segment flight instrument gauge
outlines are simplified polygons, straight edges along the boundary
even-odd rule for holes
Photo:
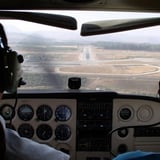
[[[52,117],[53,112],[52,111],[51,107],[48,105],[44,105],[46,104],[39,106],[36,113],[37,113],[37,117],[39,120],[46,121],[50,120]]]
[[[18,132],[20,136],[28,138],[32,138],[34,134],[34,130],[32,126],[29,124],[21,124],[18,129]]]
[[[0,113],[5,120],[11,120],[15,115],[14,107],[12,107],[12,106],[8,104],[4,104],[0,109]]]
[[[20,106],[18,110],[18,115],[20,119],[24,121],[28,121],[32,119],[34,114],[33,108],[29,105],[28,104],[24,104]]]
[[[71,109],[66,105],[61,105],[57,107],[55,111],[56,122],[57,121],[65,121],[69,120],[72,114]]]
[[[38,137],[42,140],[47,140],[51,138],[52,136],[52,132],[53,134],[52,129],[49,125],[45,124],[43,124],[38,127],[36,132]]]
[[[62,125],[64,124],[57,126],[56,131],[55,129],[55,134],[56,138],[54,139],[59,140],[66,140],[70,138],[71,134],[71,128],[67,125]]]

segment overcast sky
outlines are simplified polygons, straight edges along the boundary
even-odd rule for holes
[[[20,34],[30,34],[28,35],[35,34],[39,34],[39,36],[44,36],[50,38],[67,40],[68,39],[73,39],[73,40],[78,38],[82,39],[95,40],[94,38],[95,36],[88,37],[80,37],[80,29],[82,24],[86,22],[93,21],[102,20],[106,20],[135,18],[154,17],[159,17],[160,15],[160,14],[137,13],[125,12],[126,13],[120,12],[89,12],[81,11],[83,12],[77,11],[55,11],[54,14],[59,14],[71,16],[76,18],[77,20],[78,26],[78,30],[76,31],[71,31],[64,29],[37,24],[29,22],[19,21],[1,21],[4,25],[7,32],[8,33],[13,32],[17,32]],[[110,34],[107,35],[97,36],[96,37],[100,40],[110,41],[114,40],[115,41],[120,41],[118,40],[130,42],[134,41],[151,42],[154,40],[156,43],[160,43],[159,37],[157,33],[160,33],[160,26],[152,28],[150,28],[126,32]],[[49,11],[50,14],[53,11]]]

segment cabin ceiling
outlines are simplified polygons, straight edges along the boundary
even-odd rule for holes
[[[19,10],[26,9],[35,9],[42,10],[40,9],[47,10],[72,10],[96,10],[103,11],[107,10],[112,11],[133,11],[152,12],[160,12],[160,1],[158,0],[0,0],[1,1],[0,8],[1,10],[8,9],[15,9]]]

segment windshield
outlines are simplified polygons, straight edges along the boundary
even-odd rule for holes
[[[23,91],[29,90],[30,91],[47,91],[68,90],[68,79],[71,77],[80,77],[82,81],[81,86],[81,90],[98,90],[115,91],[119,93],[147,95],[155,96],[157,93],[160,74],[160,40],[159,38],[160,30],[159,26],[116,33],[101,35],[84,37],[80,36],[80,28],[82,24],[89,21],[113,19],[134,18],[160,16],[157,14],[137,13],[107,12],[76,12],[60,11],[56,13],[75,17],[78,23],[78,30],[72,31],[64,29],[42,25],[34,23],[16,20],[5,20],[1,21],[6,31],[10,47],[24,56],[24,63],[22,63],[24,79],[27,83],[18,90]]]

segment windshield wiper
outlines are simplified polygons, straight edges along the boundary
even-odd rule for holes
[[[138,19],[132,19],[114,20],[110,20],[98,21],[88,22],[83,24],[81,30],[81,35],[84,36],[94,35],[105,34],[117,32],[126,31],[136,29],[148,27],[159,25],[160,25],[160,18],[140,18]]]
[[[35,12],[19,11],[2,11],[1,9],[0,14],[0,19],[17,19],[26,21],[33,22],[46,25],[58,27],[68,29],[73,30],[77,29],[77,22],[75,18],[68,16],[53,14],[43,13],[39,12]]]

